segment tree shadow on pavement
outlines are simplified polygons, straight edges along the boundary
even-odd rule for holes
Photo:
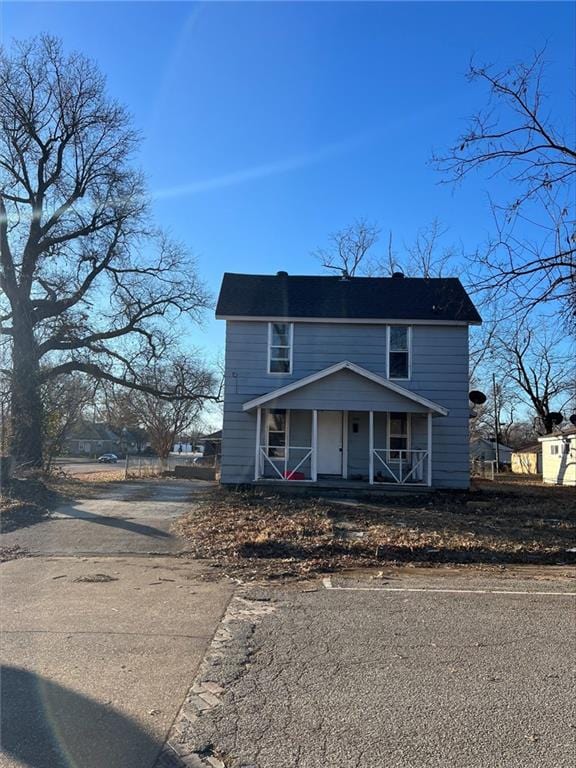
[[[14,666],[4,666],[0,668],[1,716],[0,740],[3,754],[15,760],[16,764],[32,768],[149,768],[154,765],[162,744],[146,732],[133,720],[113,709],[48,679]]]
[[[126,518],[101,515],[72,507],[67,507],[58,509],[57,516],[51,519],[57,519],[82,520],[88,522],[124,530],[129,532],[154,538],[171,538],[171,534],[158,528],[148,525],[134,522]]]

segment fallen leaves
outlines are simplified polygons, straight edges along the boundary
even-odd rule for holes
[[[517,489],[491,488],[471,505],[469,497],[477,494],[438,492],[431,497],[406,497],[358,503],[312,498],[295,498],[255,492],[229,492],[219,489],[177,522],[176,531],[186,538],[195,557],[210,559],[229,574],[241,572],[244,577],[305,577],[310,573],[396,562],[432,563],[566,563],[574,559],[567,550],[576,537],[576,498],[545,487],[529,494],[518,493]]]

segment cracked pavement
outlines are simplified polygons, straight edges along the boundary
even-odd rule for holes
[[[230,621],[233,638],[223,657],[206,670],[204,676],[225,688],[221,705],[199,715],[186,735],[189,749],[218,757],[227,768],[353,768],[357,766],[408,768],[463,766],[470,768],[522,767],[557,768],[572,766],[575,747],[574,632],[576,628],[575,597],[560,592],[574,592],[574,577],[549,580],[470,575],[456,578],[402,576],[376,586],[406,589],[463,589],[521,591],[529,594],[493,594],[369,590],[374,581],[335,580],[338,586],[361,587],[359,591],[320,588],[311,592],[265,590],[272,610],[253,621]]]

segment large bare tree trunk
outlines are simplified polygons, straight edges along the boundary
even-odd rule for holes
[[[43,414],[40,385],[39,357],[29,313],[21,309],[14,311],[13,322],[14,333],[13,343],[12,404],[11,403],[12,435],[11,451],[16,463],[34,467],[42,465],[42,448]]]

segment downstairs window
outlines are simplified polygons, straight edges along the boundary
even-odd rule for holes
[[[287,417],[286,410],[276,409],[267,411],[267,425],[266,429],[267,439],[267,454],[269,458],[276,458],[281,459],[285,458],[287,426]]]
[[[389,419],[389,457],[391,460],[406,459],[407,457],[406,451],[408,450],[408,417],[406,413],[392,412]]]

